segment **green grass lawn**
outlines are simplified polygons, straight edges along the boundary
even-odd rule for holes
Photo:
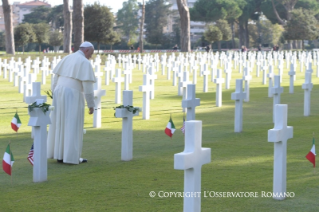
[[[0,170],[0,212],[20,211],[183,211],[183,198],[174,197],[168,198],[150,197],[149,192],[183,192],[184,171],[174,170],[174,154],[184,151],[184,136],[179,129],[182,125],[183,115],[181,104],[181,97],[177,95],[177,87],[172,87],[172,81],[168,81],[159,71],[155,86],[155,99],[151,101],[151,113],[150,120],[143,120],[141,115],[134,118],[133,125],[133,161],[121,162],[121,124],[122,120],[114,117],[115,83],[101,86],[108,92],[102,99],[102,128],[96,129],[92,128],[93,116],[85,115],[85,128],[88,132],[84,136],[83,157],[88,159],[88,163],[77,165],[61,164],[52,159],[48,159],[48,182],[33,183],[32,167],[26,159],[33,141],[30,136],[31,128],[27,126],[28,120],[27,106],[22,100],[22,94],[18,94],[18,89],[0,75],[0,150],[3,154],[9,141],[15,158],[15,162],[12,171],[12,183],[10,176]],[[303,104],[304,92],[301,88],[305,74],[300,72],[298,66],[294,94],[289,94],[289,81],[288,70],[284,70],[283,84],[284,92],[281,96],[281,103],[288,104],[288,125],[294,128],[293,138],[288,140],[287,161],[287,192],[295,192],[295,197],[280,201],[261,196],[262,192],[272,192],[273,172],[273,143],[267,142],[267,131],[273,128],[272,117],[272,109],[273,99],[267,97],[268,85],[262,85],[262,77],[256,78],[255,68],[252,73],[253,78],[250,85],[250,101],[243,106],[243,133],[234,133],[234,102],[230,97],[235,88],[235,80],[243,76],[233,69],[231,89],[225,90],[223,84],[223,106],[218,109],[215,105],[215,95],[216,85],[209,81],[209,92],[203,93],[203,80],[199,76],[196,88],[196,97],[201,99],[201,105],[196,108],[196,119],[203,121],[202,138],[203,147],[211,148],[211,163],[202,166],[202,191],[229,192],[258,192],[259,198],[234,198],[202,197],[201,202],[202,211],[266,211],[317,211],[319,207],[318,196],[319,182],[318,171],[314,171],[310,162],[304,157],[311,149],[313,132],[318,133],[319,103],[319,79],[313,74],[314,87],[312,93],[311,116],[303,117]],[[142,93],[137,90],[143,81],[142,72],[136,69],[133,72],[133,83],[129,85],[133,92],[133,106],[142,107]],[[164,134],[164,130],[171,114],[177,129],[172,139]],[[18,109],[22,125],[17,135],[10,127],[11,120]],[[50,77],[47,77],[47,84],[42,86],[42,94],[50,88]],[[41,81],[41,74],[36,78]]]

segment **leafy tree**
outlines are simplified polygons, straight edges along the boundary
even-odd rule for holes
[[[219,20],[216,22],[216,26],[218,27],[222,34],[222,38],[221,40],[225,41],[229,41],[232,37],[232,33],[229,25],[227,21],[225,20]],[[221,48],[221,44],[219,40],[218,45],[219,51]]]
[[[137,0],[130,0],[123,2],[123,4],[122,9],[119,10],[117,14],[117,24],[118,26],[126,37],[128,41],[133,39],[137,34],[138,24],[139,23],[138,14],[139,6]]]
[[[32,42],[34,42],[35,38],[35,34],[33,31],[32,25],[28,23],[24,23],[19,25],[14,29],[14,36],[15,44],[18,46],[22,46],[23,54],[24,52],[24,46],[29,43]]]
[[[319,12],[319,2],[315,0],[274,0],[276,1],[268,0],[264,0],[261,4],[260,8],[264,15],[273,23],[278,23],[282,25],[285,25],[287,21],[289,21],[291,16],[290,13],[295,9],[301,8],[311,10],[315,13],[313,14],[318,14]]]
[[[244,0],[199,0],[195,2],[194,7],[190,9],[191,20],[194,21],[202,21],[208,23],[215,22],[215,21],[224,19],[230,22],[231,24],[232,36],[232,40],[233,46],[234,48],[235,42],[235,37],[234,24],[237,23],[239,24],[238,18],[241,16],[244,16],[243,11],[248,1]]]
[[[49,44],[53,46],[54,46],[54,51],[57,52],[60,46],[63,45],[63,34],[57,30],[50,32]]]
[[[113,15],[108,7],[104,6],[102,6],[98,3],[94,3],[93,5],[87,5],[84,10],[84,14],[85,20],[84,19],[85,27],[85,39],[88,40],[97,42],[98,46],[98,50],[100,50],[100,43],[107,40],[111,32],[112,34],[114,20]]]
[[[315,18],[312,11],[300,9],[296,9],[292,11],[290,20],[287,24],[285,28],[286,28],[286,32],[284,34],[285,39],[288,40],[313,40],[317,38],[319,34],[318,23],[318,22]]]
[[[239,4],[237,3],[241,3],[242,0],[238,1],[234,0],[199,0],[195,2],[194,7],[190,9],[191,20],[194,21],[212,22],[221,19],[237,19],[242,13],[242,9],[241,9]]]
[[[284,27],[280,25],[276,23],[277,24],[271,24],[273,23],[269,20],[264,17],[266,16],[262,16],[262,20],[256,22],[256,25],[249,25],[249,33],[253,46],[257,46],[260,44],[278,45],[284,31]]]
[[[40,23],[36,24],[33,24],[33,30],[35,34],[35,40],[39,45],[39,54],[41,51],[41,44],[43,43],[47,43],[49,39],[49,34],[50,26],[48,24],[44,23]]]
[[[121,41],[121,39],[119,35],[116,31],[112,31],[112,32],[108,34],[105,40],[103,40],[103,43],[108,44],[110,44],[111,46],[111,51],[112,49],[112,45],[122,42]]]
[[[211,43],[222,40],[223,36],[222,32],[220,30],[217,26],[213,25],[209,25],[205,31],[204,34],[205,39],[209,42]]]
[[[42,6],[39,6],[34,8],[31,13],[27,14],[24,15],[23,23],[30,23],[34,24],[43,23],[48,23],[50,12],[51,14],[51,8],[46,7]]]
[[[167,19],[170,13],[169,6],[170,8],[170,4],[168,4],[168,0],[151,0],[146,3],[145,8],[146,39],[147,42],[154,44],[159,44],[163,43],[166,39],[163,33],[163,28],[167,25],[168,21]]]
[[[63,9],[63,4],[59,5],[58,5],[52,8],[51,9],[50,13],[48,15],[48,19],[47,19],[51,24],[52,29],[59,29],[64,26],[64,22]]]

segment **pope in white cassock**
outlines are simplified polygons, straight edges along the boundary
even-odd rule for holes
[[[63,58],[57,65],[53,71],[54,76],[52,88],[53,96],[53,105],[55,109],[51,114],[51,123],[48,135],[48,150],[47,148],[48,158],[53,158],[60,162],[73,164],[77,164],[88,161],[82,158],[81,157],[83,142],[83,127],[84,121],[85,97],[89,110],[89,114],[93,114],[95,105],[94,100],[94,94],[93,85],[96,81],[92,66],[89,60],[94,51],[93,45],[89,42],[85,42],[80,45],[80,50]]]

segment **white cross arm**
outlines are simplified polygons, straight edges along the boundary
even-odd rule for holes
[[[249,81],[253,78],[252,77],[251,75],[247,75],[243,77],[243,80],[245,81]]]
[[[193,168],[198,165],[199,160],[200,161],[203,163],[200,165],[206,164],[211,162],[211,149],[209,148],[201,148],[198,153],[199,157],[195,157],[195,156],[194,152],[183,152],[175,154],[174,155],[174,169],[180,170],[184,170],[188,169]]]
[[[283,87],[273,87],[272,89],[271,87],[272,94],[279,94],[283,93]]]
[[[231,94],[231,98],[232,100],[236,100],[237,101],[242,100],[246,98],[246,92],[238,93],[240,92],[235,92]]]
[[[275,107],[275,125],[273,129],[268,130],[268,142],[273,142],[286,141],[291,138],[293,138],[293,127],[289,126],[287,126],[287,105],[283,104],[277,104]]]
[[[115,77],[117,78],[112,78],[112,81],[115,82],[124,82],[124,78],[122,77]]]
[[[198,98],[194,98],[196,99],[190,99],[182,100],[182,107],[185,108],[192,108],[198,106],[200,106],[200,99]]]
[[[296,72],[294,71],[290,71],[289,70],[288,75],[292,76],[296,74]]]
[[[287,135],[286,133],[287,138],[284,138],[284,133],[282,129],[274,129],[276,128],[268,130],[268,142],[277,142],[287,139],[293,138],[293,127],[291,126],[287,126],[286,131],[287,129]]]
[[[215,80],[214,78],[214,83],[218,84],[226,82],[225,81],[225,79],[223,78],[216,78]]]
[[[302,84],[302,89],[306,90],[310,90],[311,91],[313,87],[313,83],[306,83]]]
[[[94,96],[95,98],[99,98],[106,95],[106,90],[94,90]]]
[[[139,91],[141,92],[145,92],[150,91],[153,89],[148,85],[141,85],[143,86],[139,86]]]
[[[115,117],[118,118],[126,118],[130,117],[137,116],[139,115],[139,111],[136,111],[134,115],[131,111],[130,113],[126,108],[116,108]]]
[[[269,78],[274,78],[274,74],[272,73],[268,73],[267,76]]]
[[[180,87],[187,87],[188,84],[192,84],[191,83],[190,81],[184,81],[180,82]]]

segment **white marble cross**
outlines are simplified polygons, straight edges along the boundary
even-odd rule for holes
[[[225,81],[225,89],[230,89],[230,83],[232,70],[229,63],[226,63],[225,65],[225,69],[224,71],[226,76],[224,77],[226,78]]]
[[[111,80],[114,82],[115,82],[115,102],[116,104],[120,104],[121,102],[121,82],[125,81],[124,80],[123,76],[122,78],[121,75],[121,71],[120,69],[116,69],[116,77]]]
[[[132,160],[133,158],[133,120],[132,122],[133,116],[138,116],[140,111],[136,111],[136,113],[130,112],[125,108],[116,108],[115,116],[118,118],[122,118],[122,135],[121,156],[121,160],[126,161]],[[124,90],[123,93],[123,105],[126,106],[132,106],[133,104],[133,91],[128,90]]]
[[[286,186],[287,170],[287,140],[293,137],[293,127],[287,125],[287,105],[281,104],[277,104],[275,110],[275,124],[273,129],[268,130],[268,142],[274,142],[274,161],[273,168],[274,166],[273,175],[273,193],[277,195],[272,197],[277,200],[281,200],[285,199]]]
[[[250,74],[249,68],[247,67],[244,68],[244,73],[245,75],[243,76],[243,80],[245,83],[245,92],[246,96],[244,100],[245,102],[249,102],[250,98],[250,81],[252,78],[252,76]]]
[[[243,81],[242,79],[236,79],[236,88],[235,92],[231,94],[231,99],[234,100],[235,100],[235,109],[234,128],[234,132],[242,132],[243,126],[243,101],[246,97],[246,95],[243,91],[243,85],[242,87]]]
[[[47,137],[47,124],[51,124],[50,117],[50,110],[45,113],[39,108],[34,108],[30,113],[29,111],[30,116],[29,123],[28,121],[28,126],[32,126],[34,137],[34,154],[33,159],[34,157],[33,172],[33,182],[42,182],[47,180],[47,141],[46,143]]]
[[[48,101],[47,100],[47,96],[43,95],[41,95],[41,83],[39,82],[33,82],[32,85],[32,95],[30,96],[25,97],[25,103],[30,104],[34,103],[35,102],[39,99],[43,101],[44,102]]]
[[[273,121],[275,121],[275,108],[276,104],[280,104],[280,97],[282,92],[283,94],[283,87],[280,87],[280,77],[279,75],[275,75],[274,78],[274,86],[271,90],[271,92],[273,96]]]
[[[201,74],[203,75],[203,92],[208,92],[208,75],[210,74],[207,67],[209,66],[205,63],[204,65],[204,69]]]
[[[182,72],[183,68],[181,64],[178,66],[178,72],[176,72],[177,82],[178,92],[178,96],[183,96],[183,90],[180,83],[182,81],[183,75],[183,70]]]
[[[187,111],[186,121],[195,120],[195,108],[200,105],[200,100],[199,98],[195,98],[196,89],[196,85],[194,84],[188,84],[187,87],[187,92],[186,99],[182,100],[182,105],[183,109],[185,108],[187,109],[186,113]]]
[[[157,75],[155,74],[155,70],[154,66],[151,66],[148,71],[149,72],[149,76],[150,84],[152,88],[150,95],[150,99],[154,99],[155,97],[155,79],[157,79]]]
[[[187,97],[187,85],[191,83],[189,80],[189,72],[185,71],[184,73],[183,71],[183,80],[184,81],[180,82],[180,86],[183,90],[183,99],[184,101]],[[185,112],[185,110],[183,107],[183,112]]]
[[[111,66],[110,62],[106,61],[105,64],[105,66],[103,70],[105,71],[105,85],[109,85],[110,78]]]
[[[95,106],[93,116],[93,128],[100,128],[101,126],[101,116],[102,118],[101,111],[102,107],[101,106],[101,98],[106,95],[106,90],[102,90],[101,87],[101,80],[102,82],[101,76],[103,76],[103,73],[101,72],[100,71],[99,65],[96,65],[95,75],[96,77],[96,81],[94,84],[94,98]]]
[[[216,84],[216,105],[217,107],[221,107],[222,105],[222,83],[226,82],[225,81],[224,77],[223,79],[222,76],[222,70],[218,69],[217,72],[217,78],[214,79],[214,83]]]
[[[148,120],[150,117],[150,93],[152,89],[151,84],[150,86],[150,81],[149,76],[150,75],[147,74],[143,75],[143,85],[141,86],[139,86],[139,91],[142,92],[143,92],[143,109],[142,107],[143,113],[143,117],[141,118]]]
[[[273,81],[274,75],[273,71],[273,67],[271,64],[269,67],[269,74],[268,72],[267,76],[269,80],[268,91],[268,97],[272,97],[272,93]]]
[[[296,72],[294,70],[294,64],[291,63],[290,70],[288,73],[290,77],[289,92],[290,93],[294,93],[294,79]]]
[[[302,84],[302,89],[304,89],[304,116],[308,116],[310,115],[311,97],[311,92],[313,87],[313,83],[311,81],[311,77],[312,77],[310,72],[306,72],[305,75],[305,83]]]
[[[211,162],[211,148],[202,148],[202,121],[193,120],[191,121],[185,121],[185,148],[183,152],[174,155],[174,169],[180,170],[184,170],[184,194],[189,191],[191,195],[184,195],[183,212],[201,212],[201,169],[202,165],[206,164]]]
[[[129,90],[129,85],[130,81],[129,79],[131,72],[131,71],[128,66],[128,63],[124,63],[124,69],[122,73],[123,75],[124,73],[124,90]]]

